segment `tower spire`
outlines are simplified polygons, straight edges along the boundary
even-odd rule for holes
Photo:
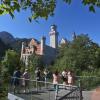
[[[76,39],[76,33],[74,31],[72,34],[72,38],[73,40]]]

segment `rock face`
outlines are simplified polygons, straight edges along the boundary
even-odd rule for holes
[[[5,31],[1,31],[3,32],[0,32],[0,39],[6,44],[10,44],[14,42],[15,40],[15,38],[9,33]]]

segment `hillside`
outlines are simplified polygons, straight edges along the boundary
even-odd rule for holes
[[[9,45],[13,43],[15,40],[15,38],[9,33],[5,31],[1,31],[3,32],[0,32],[0,38],[4,43],[8,45],[9,43]]]
[[[23,38],[16,38],[12,36],[12,34],[5,31],[1,31],[3,32],[0,32],[0,57],[1,59],[3,55],[4,56],[6,50],[8,49],[12,49],[19,53],[20,54],[22,43],[23,42],[29,42],[30,40],[31,39]]]
[[[3,55],[4,55],[6,50],[10,48],[11,47],[5,44],[4,43],[0,38],[0,61],[2,59]]]

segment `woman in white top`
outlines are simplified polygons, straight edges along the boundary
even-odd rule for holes
[[[68,79],[68,85],[73,85],[73,76],[71,71],[68,71],[68,75],[67,73]]]
[[[53,78],[54,90],[55,88],[57,92],[58,90],[58,85],[57,85],[59,82],[59,78],[60,80],[58,71],[55,71],[53,74]]]
[[[60,79],[58,71],[55,71],[53,74],[53,78],[54,90],[56,91],[55,94],[55,100],[57,100],[57,98],[59,86],[58,87],[59,79]]]
[[[53,74],[53,84],[58,84],[59,80],[59,75],[58,71],[55,71]]]

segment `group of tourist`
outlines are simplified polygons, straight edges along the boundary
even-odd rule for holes
[[[63,70],[62,73],[60,73],[57,71],[55,71],[52,75],[53,84],[57,84],[62,80],[64,85],[73,85],[74,81],[74,76],[73,72],[69,70],[67,71],[68,70]],[[41,72],[41,71],[38,67],[35,71],[36,77],[37,82],[38,81],[43,80],[41,78],[43,74],[44,77],[44,79],[47,83],[49,71],[46,69],[45,68],[42,75]]]
[[[73,71],[68,70],[70,71],[64,70],[63,70],[61,74],[59,73],[57,72],[59,71],[55,71],[53,74],[53,84],[57,84],[61,81],[59,80],[62,80],[64,85],[73,85],[74,81],[74,76],[72,72]]]
[[[70,71],[64,70],[60,73],[57,71],[55,71],[55,72],[51,74],[54,86],[60,83],[61,82],[63,82],[63,85],[69,85],[69,86],[73,85],[74,81],[74,76],[72,72],[73,71],[68,70]],[[21,81],[21,83],[24,88],[24,92],[26,92],[26,87],[28,87],[29,89],[28,85],[29,87],[29,83],[30,75],[28,71],[28,69],[24,69],[26,70],[22,73],[21,74],[20,69],[17,68],[16,71],[14,71],[12,83],[14,85],[14,89],[16,89],[17,86],[17,89],[20,84]],[[40,68],[36,68],[35,73],[35,77],[36,81],[45,81],[45,84],[48,80],[48,77],[49,71],[46,69],[43,70],[45,71],[41,71]]]

